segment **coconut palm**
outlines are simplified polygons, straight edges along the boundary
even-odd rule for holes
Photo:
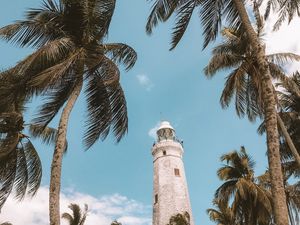
[[[87,82],[85,92],[88,106],[87,110],[86,129],[84,137],[84,143],[87,150],[100,138],[104,141],[111,129],[119,142],[127,131],[128,124],[126,103],[123,91],[119,82],[120,74],[116,63],[124,63],[127,69],[131,68],[136,60],[136,53],[132,48],[124,44],[104,44],[103,40],[107,34],[115,6],[115,0],[100,1],[96,0],[61,0],[57,2],[53,0],[45,0],[41,8],[28,10],[26,15],[26,19],[0,29],[0,35],[6,40],[18,43],[22,46],[29,46],[38,47],[37,51],[18,64],[18,71],[25,76],[29,83],[28,93],[42,93],[46,99],[33,123],[37,125],[43,127],[49,124],[63,106],[58,128],[58,134],[51,167],[50,193],[49,206],[51,225],[60,225],[59,200],[62,161],[62,157],[66,142],[67,128],[70,114],[77,99],[82,90],[83,82]]]
[[[204,69],[205,75],[210,78],[217,74],[219,71],[232,69],[226,79],[225,85],[220,100],[221,105],[224,109],[229,106],[230,102],[234,100],[236,112],[239,117],[247,115],[247,116],[250,121],[254,121],[257,117],[262,118],[263,116],[262,84],[260,78],[260,74],[257,68],[257,62],[253,50],[249,44],[249,40],[243,29],[235,30],[236,29],[225,28],[222,32],[224,41],[213,49],[212,54],[213,55],[208,64]],[[272,78],[274,79],[286,81],[287,78],[282,67],[286,62],[298,61],[300,60],[300,56],[293,53],[276,53],[265,56],[267,57],[269,67],[272,73]]]
[[[210,220],[215,222],[219,225],[239,225],[236,220],[233,212],[232,209],[228,204],[228,202],[222,201],[218,199],[214,199],[213,201],[213,205],[218,209],[211,208],[207,209],[207,212],[209,216]]]
[[[263,105],[260,75],[259,71],[257,69],[257,64],[251,48],[248,44],[249,40],[242,29],[237,30],[226,28],[222,31],[224,39],[223,43],[213,49],[213,56],[208,64],[205,68],[205,73],[209,78],[215,75],[219,71],[229,69],[233,69],[233,71],[227,76],[224,89],[220,101],[223,108],[228,107],[229,103],[235,98],[235,106],[238,117],[244,116],[246,113],[250,121],[256,120],[256,117],[263,117]],[[284,84],[291,83],[289,84],[295,83],[288,79],[283,70],[282,67],[288,61],[300,61],[300,56],[292,53],[274,53],[266,56],[268,61],[273,80],[281,80]],[[283,135],[297,162],[300,167],[300,156],[286,129],[285,125],[280,116],[278,114],[278,119],[279,127],[284,135]],[[259,35],[262,28],[258,26],[258,33]]]
[[[268,151],[268,159],[270,171],[272,178],[272,190],[276,224],[281,225],[286,225],[288,222],[288,211],[286,207],[286,201],[284,192],[283,179],[281,168],[279,145],[279,136],[277,126],[277,121],[276,100],[273,91],[272,77],[270,71],[269,64],[266,57],[264,44],[260,41],[254,28],[251,23],[250,19],[245,6],[246,2],[238,0],[187,0],[180,1],[164,0],[156,0],[151,10],[146,28],[147,32],[151,33],[153,28],[157,25],[159,21],[164,22],[171,18],[172,13],[176,15],[176,23],[174,28],[171,49],[175,48],[178,43],[185,32],[195,9],[201,9],[199,14],[203,25],[204,47],[216,39],[220,27],[226,22],[232,27],[237,28],[242,26],[249,40],[249,44],[253,50],[257,65],[257,69],[260,73],[260,77],[262,88],[262,100],[264,103],[264,117],[266,121],[266,131]],[[258,9],[258,3],[254,1],[254,8]],[[257,13],[252,13],[257,15]]]
[[[289,214],[290,224],[295,225],[300,223],[299,217],[300,211],[300,183],[299,181],[293,184],[288,183],[293,180],[289,178],[291,177],[293,173],[290,173],[289,169],[287,168],[289,167],[288,163],[284,163],[283,165],[285,173],[285,191],[287,199],[287,205],[289,212]],[[270,190],[271,185],[270,184],[270,175],[268,171],[266,171],[263,175],[259,176],[257,180],[258,180],[259,184],[263,186],[266,189]]]
[[[244,147],[241,147],[240,152],[234,151],[221,156],[221,160],[227,163],[219,169],[217,173],[220,180],[224,182],[216,191],[215,198],[218,201],[224,202],[225,205],[232,201],[232,211],[235,217],[235,223],[240,224],[268,224],[272,218],[272,214],[271,193],[255,182],[254,169],[255,163],[247,153]]]
[[[12,192],[18,200],[22,200],[26,194],[33,196],[37,191],[40,185],[42,173],[41,161],[35,148],[28,136],[23,133],[26,126],[23,120],[24,106],[26,99],[22,91],[22,86],[15,85],[19,77],[16,77],[15,74],[5,72],[0,74],[0,124],[0,210]],[[41,138],[43,142],[50,144],[55,142],[56,134],[55,130],[47,127],[43,130],[36,126],[31,125],[28,126],[30,135]],[[10,99],[9,104],[5,101],[1,101],[7,97]]]
[[[75,204],[70,204],[68,207],[71,209],[72,213],[72,215],[68,213],[63,213],[61,217],[69,222],[69,225],[84,225],[87,216],[88,210],[88,205],[86,204],[84,205],[84,209],[83,211],[81,210],[79,205]]]
[[[9,222],[2,222],[4,223],[0,223],[0,225],[13,225]]]
[[[168,224],[166,225],[190,225],[190,216],[188,212],[182,212],[184,213],[179,213],[175,215],[171,216],[171,217]]]

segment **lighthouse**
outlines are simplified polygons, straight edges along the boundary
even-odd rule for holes
[[[188,212],[190,219],[190,224],[194,225],[191,207],[183,162],[183,154],[184,152],[182,144],[176,137],[175,131],[168,121],[162,121],[157,131],[157,140],[152,149],[154,174],[153,181],[153,225],[164,225],[168,224],[171,217],[179,213],[183,213]]]

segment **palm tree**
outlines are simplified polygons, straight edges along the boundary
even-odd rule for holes
[[[293,184],[289,184],[289,180],[292,175],[289,170],[288,167],[289,167],[288,163],[283,163],[283,165],[285,173],[285,191],[287,199],[287,205],[289,212],[289,216],[290,224],[295,225],[300,223],[299,219],[300,209],[300,183],[299,181]],[[271,185],[270,184],[270,175],[268,171],[266,171],[263,175],[259,176],[258,179],[259,184],[265,188],[270,190]]]
[[[87,129],[84,138],[85,148],[90,148],[100,137],[103,141],[112,129],[118,143],[127,131],[128,124],[126,102],[124,94],[119,81],[120,73],[116,63],[123,63],[128,71],[136,62],[136,53],[132,48],[124,44],[104,44],[103,40],[107,34],[115,6],[115,0],[98,1],[94,0],[61,0],[57,3],[53,0],[45,0],[41,8],[27,11],[26,19],[0,29],[0,35],[6,40],[15,42],[23,46],[29,46],[38,47],[37,51],[17,65],[18,71],[24,75],[28,81],[29,86],[28,93],[42,93],[47,99],[39,111],[39,116],[33,120],[37,126],[46,127],[59,111],[63,107],[58,127],[58,134],[51,167],[50,194],[49,202],[50,220],[50,225],[60,225],[60,218],[59,199],[62,161],[62,157],[66,143],[67,128],[70,114],[77,99],[82,90],[83,82],[87,83],[85,91],[88,108],[88,114],[86,122]]]
[[[26,99],[22,91],[23,85],[15,85],[19,79],[16,75],[8,72],[0,74],[0,127],[0,210],[9,196],[14,191],[15,196],[18,200],[22,200],[26,194],[33,196],[37,191],[40,185],[42,173],[41,161],[35,148],[28,136],[23,133],[25,125],[23,120],[24,106]],[[36,126],[29,125],[30,135],[41,138],[43,142],[50,144],[55,142],[56,132],[54,129],[46,127],[43,131]],[[2,101],[7,98],[9,99],[9,103],[7,105],[7,101]]]
[[[213,49],[213,56],[205,69],[205,73],[209,78],[215,75],[219,71],[229,69],[234,69],[227,77],[222,95],[220,101],[223,108],[227,107],[235,96],[235,106],[237,114],[240,117],[246,114],[250,121],[254,121],[257,117],[263,117],[263,106],[260,74],[257,70],[257,64],[252,50],[249,46],[247,37],[242,29],[237,30],[226,28],[222,31],[225,41]],[[266,56],[268,61],[273,80],[280,80],[285,84],[294,84],[296,83],[287,78],[282,68],[285,62],[290,61],[300,61],[300,56],[292,53],[277,53]],[[288,133],[284,123],[278,114],[278,121],[279,127],[283,134],[285,139],[295,158],[300,167],[300,157],[295,146]],[[262,22],[259,23],[257,34],[260,34],[260,30],[262,30]]]
[[[215,197],[216,201],[221,201],[224,207],[231,201],[233,202],[231,208],[235,218],[235,223],[240,224],[268,224],[272,218],[272,213],[271,194],[261,186],[255,183],[254,168],[255,163],[246,152],[245,148],[242,146],[240,152],[234,151],[221,156],[221,161],[226,161],[226,165],[220,168],[217,173],[219,178],[225,182],[216,190]]]
[[[154,4],[147,23],[146,29],[148,33],[152,32],[153,27],[157,25],[159,21],[166,22],[172,14],[176,14],[176,24],[174,28],[171,49],[175,48],[186,30],[193,13],[196,8],[200,8],[200,17],[203,26],[204,42],[204,47],[216,39],[219,30],[224,20],[232,27],[237,28],[242,26],[249,40],[249,44],[253,50],[257,65],[257,69],[260,73],[260,77],[262,88],[262,99],[264,107],[264,116],[266,123],[266,131],[268,151],[268,159],[271,177],[272,177],[272,188],[273,202],[275,213],[275,220],[277,225],[284,225],[288,224],[288,211],[286,206],[286,202],[283,183],[283,177],[281,167],[279,145],[279,136],[277,126],[277,121],[276,100],[273,91],[272,77],[270,71],[269,64],[266,57],[264,44],[259,39],[256,32],[251,23],[245,5],[245,1],[235,0],[200,0],[185,0],[181,1],[163,0],[157,0]],[[253,2],[256,9],[258,8],[256,1]]]
[[[62,218],[67,220],[69,223],[69,225],[84,225],[87,216],[88,210],[88,206],[89,205],[85,204],[84,209],[84,211],[81,210],[79,206],[80,205],[74,204],[70,204],[68,207],[71,209],[72,213],[72,215],[68,213],[64,213],[62,214]]]
[[[227,108],[232,100],[234,100],[236,112],[239,117],[247,116],[250,121],[255,121],[257,117],[262,118],[263,114],[262,86],[260,78],[260,74],[257,68],[257,62],[254,55],[253,49],[248,45],[249,41],[243,29],[236,30],[234,29],[226,28],[222,30],[223,39],[223,43],[215,47],[212,52],[213,56],[204,70],[205,75],[210,78],[217,74],[217,72],[224,70],[233,69],[226,78],[225,86],[222,93],[220,100],[221,105],[223,108]],[[300,61],[300,56],[292,53],[275,53],[266,56],[271,73],[274,80],[282,80],[286,82],[287,78],[282,67],[287,61]]]
[[[214,199],[213,202],[213,204],[217,209],[210,208],[206,210],[209,216],[210,220],[215,222],[219,225],[239,225],[236,221],[235,216],[233,212],[231,207],[229,207],[228,202],[225,202],[218,199]]]
[[[171,217],[168,224],[166,225],[190,225],[190,216],[188,212],[183,212],[185,213],[179,213],[175,215],[171,216]]]
[[[13,225],[9,222],[2,222],[4,223],[0,223],[0,225]]]

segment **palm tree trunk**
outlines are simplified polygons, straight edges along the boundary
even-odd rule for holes
[[[268,156],[269,168],[271,179],[271,185],[273,205],[275,221],[276,225],[289,225],[288,212],[284,188],[279,147],[279,137],[277,125],[277,116],[275,96],[274,97],[272,79],[270,73],[267,61],[265,55],[265,48],[261,45],[259,41],[256,33],[252,26],[250,21],[246,10],[243,1],[239,0],[233,0],[240,17],[243,25],[246,30],[251,45],[256,52],[257,59],[259,70],[261,74],[262,78],[262,82],[264,107],[264,115],[266,123],[267,144],[268,148]]]
[[[83,82],[81,77],[76,85],[66,105],[63,110],[59,123],[58,129],[58,133],[55,147],[51,167],[50,187],[49,190],[49,207],[50,225],[60,225],[60,197],[61,175],[62,160],[63,154],[65,149],[66,141],[67,128],[70,114],[75,103],[81,91]]]
[[[282,132],[289,147],[299,167],[300,167],[300,157],[298,152],[288,132],[283,121],[282,120],[279,114],[277,114],[278,124]]]

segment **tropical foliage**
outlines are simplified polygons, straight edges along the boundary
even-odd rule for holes
[[[277,125],[277,118],[276,97],[273,86],[272,79],[272,70],[269,66],[265,51],[265,44],[261,42],[257,33],[250,19],[253,18],[260,22],[260,18],[259,7],[262,1],[251,1],[253,7],[253,11],[246,9],[246,1],[234,0],[218,1],[210,0],[196,1],[198,0],[179,1],[175,1],[156,0],[153,6],[153,9],[149,16],[146,30],[151,34],[153,27],[157,25],[159,21],[164,22],[171,18],[172,13],[176,15],[176,23],[174,28],[171,49],[175,48],[178,43],[185,32],[193,13],[196,8],[200,9],[199,17],[202,23],[204,40],[203,47],[207,47],[208,44],[216,39],[220,28],[227,25],[236,30],[243,29],[245,35],[249,41],[248,45],[253,53],[255,66],[254,68],[259,75],[259,82],[261,85],[261,98],[263,106],[263,115],[266,122],[266,137],[268,149],[268,159],[272,186],[273,204],[275,220],[276,224],[281,225],[286,225],[288,222],[288,210],[286,204],[286,199],[284,191],[283,176],[281,169],[281,165],[279,145],[279,135]],[[249,101],[253,100],[250,97]],[[259,97],[253,97],[256,99]],[[253,110],[251,111],[257,113]]]
[[[235,30],[235,29],[226,28],[222,30],[223,42],[217,46],[213,48],[212,57],[204,70],[205,75],[210,78],[222,70],[229,71],[229,73],[226,77],[225,85],[220,100],[222,108],[228,107],[231,101],[234,101],[236,112],[239,117],[246,115],[250,121],[254,121],[257,117],[262,118],[263,116],[263,107],[261,75],[257,68],[257,62],[253,50],[249,44],[249,40],[244,29]],[[274,53],[266,56],[268,63],[274,81],[282,80],[284,83],[287,79],[283,67],[286,63],[291,62],[300,61],[300,56],[293,53],[285,52],[287,53]],[[262,28],[258,26],[257,34]]]
[[[216,190],[213,204],[217,209],[211,208],[207,210],[210,219],[220,225],[240,225],[244,224],[261,225],[269,225],[274,224],[274,213],[271,201],[271,188],[270,175],[268,171],[261,175],[256,177],[254,174],[254,161],[247,153],[243,146],[239,152],[235,151],[225,154],[221,157],[221,161],[226,163],[217,172],[218,176],[224,183]],[[299,218],[300,207],[299,203],[300,196],[299,181],[293,184],[289,184],[289,180],[291,181],[294,179],[289,179],[294,175],[292,174],[288,164],[283,164],[285,171],[285,193],[287,200],[287,205],[289,212],[289,216],[290,224],[299,224]]]
[[[23,114],[25,109],[24,105],[26,102],[23,85],[17,85],[19,81],[20,77],[10,71],[7,73],[2,73],[0,76],[0,96],[2,96],[0,102],[0,210],[12,191],[18,200],[22,200],[26,194],[33,196],[37,191],[40,185],[42,173],[42,168],[40,159],[37,152],[28,135],[24,134],[24,129],[25,127],[29,128],[29,134],[39,138],[44,142],[51,144],[55,143],[56,134],[57,134],[55,129],[47,127],[43,130],[34,125],[25,125]]]
[[[243,146],[239,152],[235,151],[222,155],[221,160],[227,163],[219,169],[217,173],[220,180],[224,182],[216,191],[215,196],[215,202],[220,202],[217,204],[222,205],[222,208],[226,208],[226,204],[232,201],[231,209],[236,223],[239,224],[268,224],[272,217],[271,193],[256,183],[256,179],[254,173],[254,167],[255,163],[247,153]]]
[[[64,107],[61,115],[51,169],[50,194],[49,206],[50,210],[50,225],[60,224],[59,200],[61,169],[63,152],[66,147],[66,140],[68,120],[73,107],[83,88],[83,82],[86,82],[85,94],[87,103],[86,131],[84,137],[84,143],[87,150],[100,138],[104,140],[112,129],[117,141],[121,139],[127,131],[128,122],[125,96],[120,85],[120,73],[116,64],[123,63],[128,70],[133,66],[137,58],[134,49],[122,43],[104,44],[103,40],[107,34],[115,6],[115,0],[100,1],[90,0],[62,0],[58,2],[51,0],[46,0],[40,8],[28,10],[26,14],[26,19],[4,27],[0,29],[0,34],[3,39],[16,43],[23,47],[28,46],[37,47],[36,51],[21,62],[14,69],[23,77],[28,87],[25,91],[25,95],[41,94],[46,99],[40,109],[37,116],[33,121],[34,125],[44,128],[50,123],[63,106]]]
[[[84,206],[84,210],[81,210],[80,206],[76,204],[70,204],[69,207],[70,210],[71,208],[72,214],[70,214],[66,212],[62,214],[62,218],[68,221],[69,225],[84,225],[88,212],[88,206],[86,203]]]
[[[216,209],[212,208],[207,209],[207,212],[209,216],[210,220],[215,222],[219,225],[235,225],[236,223],[236,219],[234,213],[232,209],[228,204],[228,202],[223,201],[219,199],[214,199],[213,202],[214,207],[216,207]]]
[[[184,213],[179,213],[175,215],[171,216],[171,217],[168,224],[166,225],[190,225],[190,216],[188,212],[182,212]]]

